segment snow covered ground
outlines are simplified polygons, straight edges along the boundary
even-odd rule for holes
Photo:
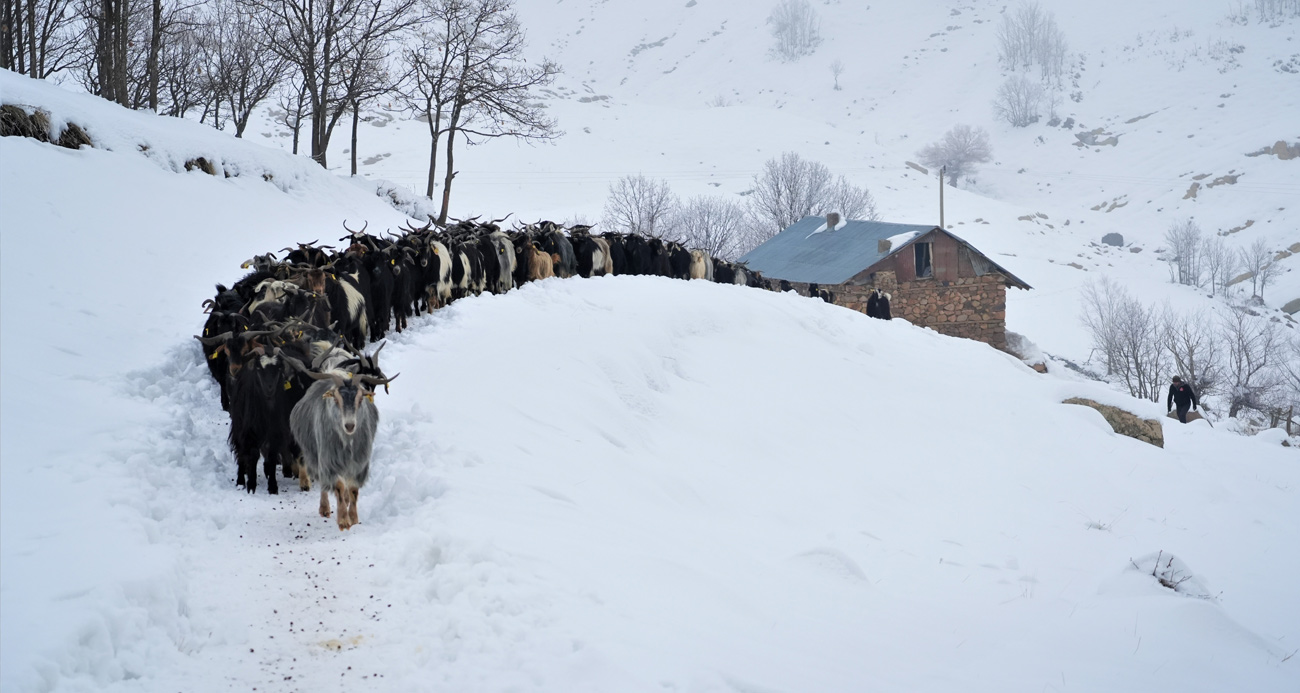
[[[1083,395],[1155,418],[1162,410],[1061,372],[1044,377],[988,347],[788,295],[650,278],[546,281],[506,295],[461,301],[390,341],[384,367],[403,375],[379,401],[382,421],[373,474],[359,501],[362,524],[344,534],[315,514],[316,494],[246,495],[235,491],[222,411],[194,340],[213,282],[238,279],[241,260],[294,242],[338,238],[342,219],[395,229],[406,217],[361,185],[258,143],[284,141],[265,121],[243,143],[198,125],[139,114],[0,72],[0,96],[79,123],[105,148],[70,151],[13,137],[0,143],[0,690],[307,690],[350,683],[371,690],[735,691],[872,690],[1296,690],[1300,643],[1300,465],[1272,432],[1249,439],[1201,424],[1166,427],[1163,451],[1112,433],[1095,411],[1059,403]],[[989,128],[998,160],[946,199],[952,228],[1037,288],[1010,294],[1009,325],[1056,356],[1087,357],[1075,292],[1089,276],[1106,273],[1142,295],[1189,310],[1222,304],[1169,282],[1154,252],[1170,220],[1194,215],[1208,231],[1256,223],[1225,238],[1241,246],[1263,236],[1279,249],[1293,243],[1299,162],[1244,155],[1295,133],[1296,76],[1275,67],[1295,54],[1296,24],[1237,26],[1217,4],[1049,3],[1074,46],[1087,48],[1081,102],[1065,101],[1061,115],[1121,134],[1117,147],[1075,148],[1073,132],[1041,124],[1017,131],[991,120],[997,5],[932,1],[893,5],[818,4],[830,32],[816,56],[789,67],[765,58],[764,7],[738,2],[683,3],[649,13],[630,3],[570,2],[520,7],[534,42],[569,68],[550,103],[568,135],[553,146],[485,145],[465,153],[453,214],[598,219],[608,183],[630,172],[668,178],[680,194],[739,194],[765,159],[795,149],[872,188],[888,221],[933,223],[933,183],[903,163],[958,121]],[[377,118],[364,127],[362,145],[388,155],[364,170],[422,190],[422,124]],[[1240,179],[1183,200],[1193,175],[1233,173]],[[1144,251],[1094,249],[1090,243],[1113,230]],[[1273,307],[1300,295],[1294,272],[1270,289]],[[230,178],[183,169],[197,155],[213,160]],[[837,56],[848,66],[835,93],[827,65]]]

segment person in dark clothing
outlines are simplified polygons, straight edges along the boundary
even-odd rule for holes
[[[1167,399],[1167,410],[1173,410],[1176,404],[1178,418],[1183,424],[1187,423],[1187,414],[1189,407],[1195,410],[1199,405],[1198,397],[1190,385],[1183,382],[1179,376],[1173,376]]]

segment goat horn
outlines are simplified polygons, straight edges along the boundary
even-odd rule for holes
[[[233,336],[232,332],[227,331],[212,337],[207,338],[194,335],[194,338],[206,346],[211,346],[223,344],[229,340]]]
[[[354,375],[353,379],[372,387],[376,385],[384,385],[386,394],[388,391],[388,384],[395,380],[401,374],[399,373],[391,377],[385,378],[381,378],[373,376],[363,375]]]

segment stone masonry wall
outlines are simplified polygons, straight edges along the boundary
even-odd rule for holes
[[[959,278],[944,285],[934,279],[898,283],[892,271],[876,272],[875,279],[881,290],[891,294],[891,312],[894,317],[903,318],[914,324],[931,328],[942,334],[981,341],[1001,350],[1006,350],[1006,287],[1001,274],[993,273],[980,277]],[[819,287],[832,292],[835,304],[865,313],[867,300],[876,287],[872,285],[823,285]],[[809,295],[809,284],[792,283],[792,288],[802,295]]]

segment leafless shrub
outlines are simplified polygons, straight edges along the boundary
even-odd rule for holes
[[[1174,222],[1165,233],[1165,241],[1170,251],[1166,259],[1168,263],[1171,281],[1188,286],[1202,286],[1204,241],[1201,230],[1194,220],[1189,219]]]
[[[1160,332],[1174,369],[1193,389],[1202,398],[1217,393],[1223,387],[1222,337],[1215,322],[1205,313],[1186,315],[1178,314],[1167,308],[1162,317],[1163,324]]]
[[[1275,23],[1291,17],[1300,17],[1300,0],[1255,0],[1255,9],[1261,23]]]
[[[773,9],[767,20],[771,28],[771,33],[775,41],[772,52],[776,57],[784,62],[793,62],[806,55],[811,55],[821,42],[820,29],[820,21],[815,11],[807,0],[781,0]]]
[[[1095,349],[1100,352],[1106,363],[1108,374],[1120,378],[1132,396],[1157,401],[1163,393],[1164,375],[1169,363],[1169,355],[1162,336],[1163,322],[1156,308],[1146,306],[1109,278],[1103,277],[1099,282],[1089,283],[1083,290],[1083,309],[1082,320],[1092,336]]]
[[[839,82],[839,76],[843,73],[844,67],[843,62],[837,58],[830,64],[830,70],[834,79],[834,90],[838,91],[841,90]]]
[[[968,177],[973,171],[976,164],[985,163],[991,160],[991,152],[988,133],[982,128],[973,128],[968,125],[956,125],[944,135],[943,139],[922,148],[918,154],[923,165],[932,168],[945,168],[951,184],[955,186],[959,179]]]
[[[1246,248],[1240,249],[1239,256],[1242,270],[1251,273],[1251,283],[1252,295],[1263,299],[1266,286],[1275,278],[1280,269],[1274,261],[1274,255],[1265,240],[1260,238]]]
[[[753,191],[749,199],[750,211],[754,221],[753,246],[761,243],[792,224],[809,215],[822,215],[828,212],[838,212],[846,219],[878,220],[879,216],[873,197],[867,189],[852,185],[845,177],[832,178],[830,170],[824,164],[806,160],[794,152],[786,152],[781,157],[768,160],[760,173],[755,175]]]
[[[814,205],[812,213],[818,215],[824,215],[829,212],[839,212],[844,219],[878,221],[880,217],[873,196],[867,188],[855,186],[841,174],[829,187],[824,198],[820,204]]]
[[[1001,86],[994,102],[994,108],[996,115],[1015,127],[1025,127],[1039,120],[1044,94],[1044,90],[1040,84],[1020,75],[1009,77]]]
[[[1276,322],[1258,318],[1242,307],[1234,307],[1220,319],[1220,324],[1225,344],[1225,395],[1228,399],[1229,417],[1236,418],[1243,409],[1266,412],[1284,381],[1282,376],[1285,342]]]
[[[701,249],[716,257],[729,260],[738,256],[745,240],[746,224],[746,209],[738,202],[721,196],[697,196],[686,201],[673,217],[673,237],[691,249]]]
[[[1212,294],[1221,294],[1226,295],[1230,292],[1229,283],[1236,275],[1238,266],[1238,257],[1222,237],[1215,235],[1205,237],[1201,251],[1207,283]]]
[[[668,230],[670,221],[678,202],[667,181],[651,179],[639,174],[634,176],[625,176],[612,184],[604,209],[604,224],[607,229],[627,233],[634,233],[656,237]]]
[[[1045,12],[1037,2],[1022,2],[1017,8],[1004,13],[998,33],[1000,51],[999,58],[1004,66],[1013,70],[1029,69],[1038,66],[1042,80],[1059,83],[1064,73],[1068,46],[1063,33],[1059,28],[1050,12]]]

